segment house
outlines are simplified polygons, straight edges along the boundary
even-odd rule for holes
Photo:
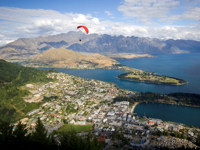
[[[194,136],[194,133],[191,131],[190,131],[187,133],[191,136]]]
[[[105,118],[104,120],[103,118],[103,123],[107,122],[107,118]]]
[[[87,123],[84,121],[78,121],[73,124],[80,125],[85,125]]]
[[[98,142],[102,142],[100,141],[105,142],[105,138],[106,140],[105,136],[101,136],[97,138]]]
[[[68,123],[73,124],[76,122],[73,120],[72,120]]]
[[[152,118],[151,121],[155,122],[154,123],[159,125],[160,124],[163,122],[161,119],[156,119]]]
[[[154,121],[150,120],[148,121],[148,125],[154,125],[156,123]]]
[[[40,97],[42,95],[39,93],[37,94],[35,94],[34,97]]]
[[[29,88],[33,88],[34,87],[33,84],[26,84],[26,87]]]
[[[110,112],[110,110],[107,114],[108,116],[112,116],[116,114],[114,112]]]
[[[34,110],[26,114],[29,116],[34,114],[38,112],[39,112],[40,109],[34,109]]]
[[[86,119],[84,118],[78,118],[79,121],[84,121]]]

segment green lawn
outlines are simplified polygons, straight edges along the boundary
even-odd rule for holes
[[[65,124],[65,125],[58,129],[57,131],[58,133],[62,133],[71,131],[80,132],[84,132],[92,130],[93,125],[92,124],[88,125],[79,125]]]

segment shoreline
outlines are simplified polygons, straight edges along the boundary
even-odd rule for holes
[[[132,82],[144,83],[149,84],[162,85],[177,86],[181,86],[189,83],[188,81],[184,81],[184,83],[179,83],[177,84],[171,83],[157,82],[140,80],[128,79],[123,77],[119,77],[130,72],[130,70],[126,68],[122,68],[108,67],[100,67],[92,68],[94,67],[88,68],[75,68],[71,67],[73,68],[68,67],[62,68],[64,67],[50,67],[44,66],[46,67],[42,66],[44,67],[40,66],[31,66],[31,67],[39,69],[43,68],[50,69],[58,68],[61,69],[69,69],[84,70],[96,70],[100,69],[107,70],[119,70],[126,71],[126,73],[123,73],[116,76],[118,79]],[[179,80],[183,80],[184,79],[180,79],[173,77],[166,76],[166,77],[175,79]],[[138,70],[140,69],[132,68],[130,69]],[[142,69],[141,71],[143,71]],[[145,70],[144,72],[146,72]]]
[[[164,85],[179,86],[184,85],[189,83],[189,82],[182,79],[177,78],[168,76],[165,76],[172,79],[175,79],[181,82],[177,83],[163,82],[156,81],[146,80],[141,80],[128,77],[126,77],[126,75],[131,73],[133,72],[126,72],[128,73],[124,73],[117,76],[117,78],[119,78],[121,80],[125,80],[135,82],[140,82],[150,84],[160,85]],[[157,75],[157,74],[155,75],[160,77],[163,75]],[[149,73],[151,72],[146,72]]]
[[[175,86],[180,86],[190,83],[186,81],[187,83],[180,84],[176,84],[164,83],[155,83],[147,81],[142,81],[144,80],[138,81],[140,80],[135,80],[120,78],[119,76],[121,75],[117,76],[117,78],[121,80],[135,82],[148,84],[161,85]]]
[[[188,127],[194,126],[192,127],[196,128],[200,128],[200,126],[196,126],[187,124],[179,121],[178,122],[176,118],[176,121],[172,121],[164,119],[162,119],[159,117],[151,117],[147,115],[144,114],[144,116],[142,115],[135,114],[138,116],[143,118],[144,117],[149,118],[160,119],[164,122],[169,122],[170,124],[170,122],[174,124],[181,124]],[[186,105],[171,104],[169,103],[155,102],[139,102],[141,103],[145,103],[146,104],[150,103],[154,105],[155,104],[163,104],[172,105],[181,106],[195,108],[200,108],[200,106],[195,107]],[[171,107],[170,105],[169,107]]]
[[[134,113],[134,110],[137,105],[141,103],[139,102],[135,102],[132,107],[131,110],[131,114]]]
[[[80,66],[73,67],[65,66],[60,66],[48,65],[30,64],[24,63],[26,64],[20,63],[20,65],[28,67],[39,68],[51,68],[68,69],[86,70],[87,70],[105,69],[106,70],[121,70],[126,72],[118,75],[117,74],[117,78],[121,80],[125,80],[133,82],[138,82],[150,84],[163,85],[169,85],[176,86],[188,84],[188,81],[182,80],[184,79],[179,79],[177,78],[164,75],[157,75],[156,73],[148,72],[143,70],[130,67],[129,67],[125,65],[120,64],[116,64],[109,66],[97,66],[99,65],[91,66],[84,66],[86,67]],[[136,71],[137,75],[139,71],[139,73],[140,77],[144,74],[147,75],[145,74],[149,75],[149,74],[154,77],[155,76],[156,78],[159,77],[165,76],[166,78],[173,79],[177,80],[178,82],[174,83],[166,82],[161,82],[157,80],[155,81],[151,79],[145,80],[141,80],[133,78],[127,78],[126,75],[128,74],[135,73]],[[142,73],[143,73],[141,76],[140,74]]]
[[[181,106],[183,106],[196,108],[200,108],[200,106],[199,105],[195,105],[183,104],[170,103],[166,102],[157,101],[153,102],[149,101],[150,102],[146,101],[143,101],[139,103],[154,103],[167,104]]]

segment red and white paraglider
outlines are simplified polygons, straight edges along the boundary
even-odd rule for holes
[[[77,29],[82,28],[83,28],[88,35],[89,31],[87,27],[85,26],[80,25],[82,26],[77,26]]]
[[[81,25],[76,27],[78,28],[76,29],[84,29],[85,33],[88,34],[89,33],[89,29],[85,26]],[[81,41],[81,39],[78,40]]]

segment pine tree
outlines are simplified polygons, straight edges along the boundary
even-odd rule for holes
[[[199,146],[200,146],[200,133],[198,133],[196,144]]]
[[[12,126],[9,122],[0,120],[0,147],[4,147],[6,149],[11,149],[12,147],[12,143],[14,139],[12,132],[13,128],[13,124]]]
[[[12,126],[9,122],[0,120],[0,130],[1,136],[6,137],[11,137],[12,136],[13,124]]]
[[[27,135],[28,129],[27,131],[26,124],[21,124],[23,123],[19,122],[16,127],[14,131],[13,132],[14,139],[13,140],[13,148],[18,149],[22,149],[20,150],[27,149],[27,146],[28,148],[30,143],[31,143],[30,139],[30,135]]]
[[[25,137],[28,131],[26,128],[26,124],[21,124],[23,123],[19,122],[16,127],[16,128],[13,133],[14,136],[19,139],[23,140]]]
[[[47,135],[47,131],[44,126],[39,117],[36,123],[35,132],[32,133],[33,140],[40,143],[45,143],[43,144],[47,143],[48,140]]]

